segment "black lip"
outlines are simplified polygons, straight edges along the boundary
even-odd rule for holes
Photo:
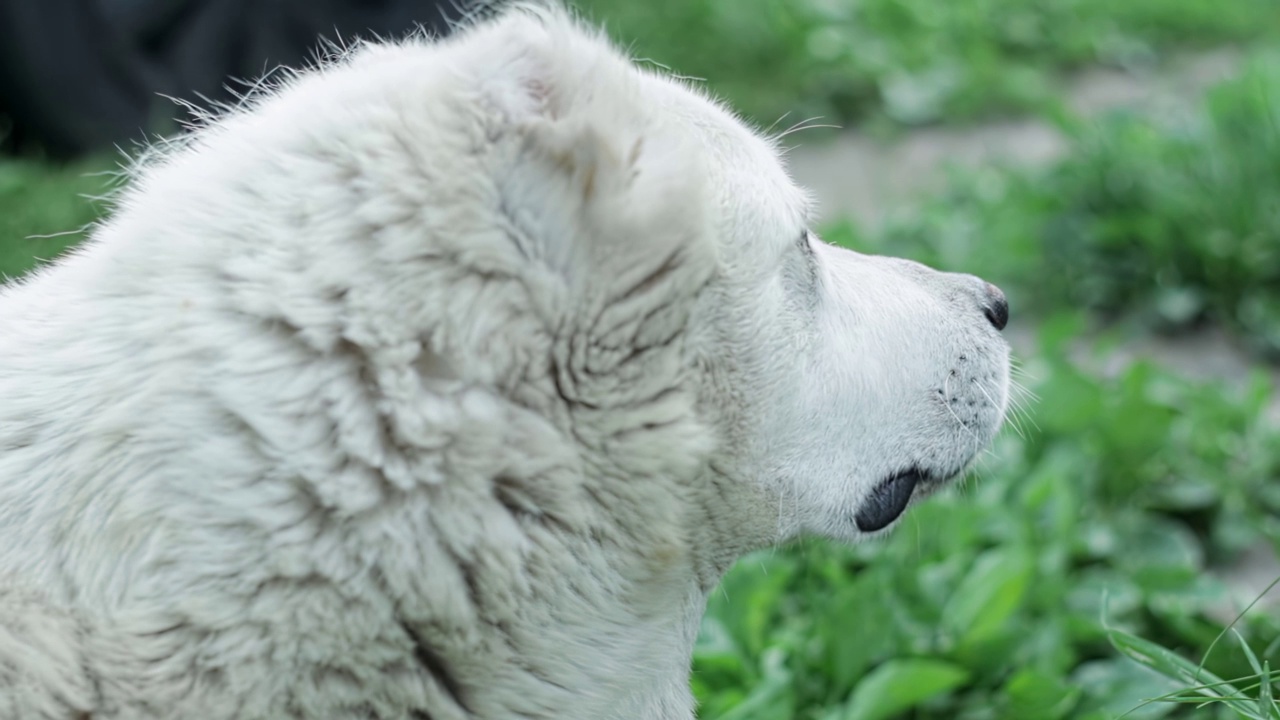
[[[917,467],[894,475],[881,482],[864,502],[855,515],[855,522],[862,532],[874,532],[885,528],[902,515],[910,501],[917,485],[925,479]]]

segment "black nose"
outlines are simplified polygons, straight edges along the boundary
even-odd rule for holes
[[[1006,327],[1009,317],[1009,309],[1007,299],[1001,290],[993,284],[987,283],[985,287],[985,297],[984,315],[997,330],[1002,330]]]

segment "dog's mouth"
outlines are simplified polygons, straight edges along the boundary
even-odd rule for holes
[[[868,533],[879,531],[888,526],[901,516],[909,504],[918,486],[927,482],[927,477],[917,468],[912,468],[893,475],[882,481],[863,502],[855,516],[855,521],[859,530]]]

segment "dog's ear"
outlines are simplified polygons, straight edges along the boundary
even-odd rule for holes
[[[694,300],[714,269],[713,204],[694,128],[685,126],[678,111],[664,105],[671,94],[662,81],[637,70],[602,38],[560,15],[516,15],[500,31],[505,35],[510,59],[491,80],[488,96],[500,114],[509,143],[498,189],[513,240],[528,260],[550,269],[566,286],[577,324],[581,370],[614,383],[634,383],[636,392],[652,391],[642,385],[663,380],[649,361],[682,332]]]
[[[658,255],[665,257],[677,247],[709,242],[707,178],[693,128],[683,126],[678,112],[664,105],[674,95],[662,80],[644,73],[617,52],[598,31],[587,29],[561,12],[525,10],[512,13],[493,31],[493,70],[485,80],[485,103],[497,111],[495,135],[507,140],[508,162],[499,179],[504,208],[522,232],[522,251],[570,275],[589,270],[593,281],[631,272]]]

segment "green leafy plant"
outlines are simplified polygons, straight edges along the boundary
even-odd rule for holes
[[[645,3],[580,0],[577,4],[642,58],[655,58],[683,74],[709,79],[711,89],[766,126],[789,112],[793,121],[815,116],[839,123],[877,117],[908,125],[978,117],[1052,104],[1056,73],[1090,63],[1129,65],[1148,62],[1163,49],[1263,38],[1280,30],[1280,6],[1269,0],[957,0],[660,0]]]
[[[1072,144],[1065,160],[1046,170],[988,169],[956,175],[948,191],[925,202],[918,211],[898,218],[882,236],[859,239],[882,250],[908,254],[948,268],[980,272],[1007,289],[1020,309],[1044,312],[1059,307],[1082,307],[1105,317],[1134,317],[1159,330],[1178,330],[1207,320],[1235,329],[1241,341],[1262,354],[1280,358],[1280,169],[1280,72],[1273,56],[1263,55],[1240,78],[1210,91],[1203,111],[1179,118],[1112,117],[1101,123],[1069,126]]]
[[[1272,486],[1280,465],[1280,437],[1260,419],[1272,388],[1262,375],[1241,389],[1189,381],[1140,363],[1112,377],[1100,377],[1067,360],[1064,345],[1079,334],[1084,322],[1073,314],[1045,323],[1040,352],[1025,365],[1030,388],[1041,397],[1018,422],[1034,427],[1023,436],[1011,431],[1002,437],[969,485],[916,507],[890,540],[853,548],[813,541],[750,558],[733,571],[711,602],[695,658],[695,686],[706,718],[833,720],[907,718],[918,720],[1114,720],[1118,718],[1227,718],[1232,707],[1145,701],[1186,693],[1186,676],[1161,674],[1116,654],[1120,635],[1180,650],[1169,657],[1202,657],[1224,627],[1211,611],[1224,601],[1225,589],[1205,571],[1214,557],[1228,557],[1245,545],[1280,537],[1274,524],[1280,500]],[[1257,673],[1244,653],[1214,653],[1203,677],[1243,677]],[[1250,614],[1238,627],[1254,648],[1280,639],[1280,621]],[[1276,662],[1270,652],[1258,656],[1259,664]]]
[[[1158,703],[1176,703],[1203,709],[1217,704],[1246,720],[1280,720],[1280,704],[1275,700],[1272,683],[1280,677],[1280,671],[1271,671],[1269,659],[1260,661],[1256,653],[1243,638],[1238,639],[1241,653],[1249,662],[1254,672],[1250,675],[1227,681],[1160,645],[1118,630],[1112,630],[1108,633],[1114,647],[1130,659],[1180,684],[1179,690],[1149,700],[1140,707]]]

